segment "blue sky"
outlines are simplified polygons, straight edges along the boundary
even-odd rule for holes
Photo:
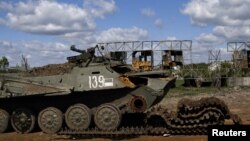
[[[250,0],[180,0],[176,1],[156,0],[93,0],[76,0],[72,1],[62,0],[15,0],[11,1],[7,0],[0,0],[0,56],[7,56],[12,67],[19,63],[21,55],[26,56],[31,66],[39,66],[51,63],[62,63],[66,61],[66,57],[73,54],[69,50],[69,45],[74,44],[83,49],[89,46],[92,46],[99,42],[138,40],[165,40],[169,39],[176,40],[193,40],[193,60],[201,62],[207,61],[207,55],[208,49],[221,50],[222,54],[222,58],[229,58],[229,54],[226,50],[226,43],[229,41],[245,41],[249,39],[250,35],[250,10],[248,7],[250,4]]]

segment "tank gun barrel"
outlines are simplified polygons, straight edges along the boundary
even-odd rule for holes
[[[91,61],[92,61],[93,57],[95,57],[95,48],[97,47],[91,47],[85,50],[78,49],[74,46],[76,45],[71,45],[70,50],[72,50],[72,51],[80,53],[80,55],[73,56],[67,57],[67,60],[72,63],[82,64],[84,61],[86,68]]]
[[[82,54],[87,52],[85,50],[81,50],[76,48],[75,45],[72,45],[70,48],[70,50],[80,53],[82,53]]]

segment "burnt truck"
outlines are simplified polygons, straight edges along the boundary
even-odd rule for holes
[[[110,52],[109,56],[100,52],[104,47],[98,45],[82,51],[71,45],[71,50],[79,53],[79,55],[73,56],[67,58],[68,62],[59,67],[47,66],[55,73],[47,73],[46,68],[40,68],[34,69],[28,72],[22,72],[15,74],[0,74],[0,132],[3,133],[10,127],[19,133],[31,133],[36,126],[45,133],[52,134],[72,134],[95,135],[115,135],[142,134],[152,134],[156,135],[165,133],[178,134],[201,134],[206,133],[207,126],[214,125],[223,124],[225,119],[233,118],[236,123],[240,123],[236,115],[231,114],[227,106],[222,100],[213,97],[205,98],[195,101],[184,99],[179,102],[177,112],[174,113],[158,105],[176,81],[167,70],[160,70],[148,69],[148,66],[138,72],[139,67],[127,64],[123,59],[127,52]],[[97,51],[101,55],[95,55]]]

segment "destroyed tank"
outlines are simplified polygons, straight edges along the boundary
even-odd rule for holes
[[[84,50],[76,49],[75,46],[71,46],[71,50],[80,53],[80,55],[68,57],[68,62],[60,65],[49,65],[45,67],[33,69],[28,72],[24,72],[16,74],[4,74],[0,75],[0,133],[4,132],[11,126],[17,133],[29,133],[33,131],[36,126],[44,132],[50,134],[67,134],[100,135],[117,135],[140,134],[153,134],[155,135],[164,133],[179,134],[205,133],[207,125],[212,125],[223,124],[225,119],[237,116],[231,114],[224,102],[216,98],[207,98],[197,101],[193,101],[185,99],[180,101],[178,105],[177,114],[156,105],[162,100],[174,83],[176,78],[172,76],[165,70],[135,71],[132,67],[124,62],[121,58],[125,53],[121,52],[117,53],[111,52],[111,57],[101,53],[103,47],[97,46]],[[96,55],[97,50],[101,55]],[[48,68],[51,72],[49,74]]]

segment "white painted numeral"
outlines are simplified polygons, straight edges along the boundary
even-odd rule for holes
[[[99,87],[100,88],[105,87],[105,79],[103,75],[98,75],[100,76],[89,76],[89,88],[95,88]]]
[[[102,88],[103,86],[104,88],[105,81],[104,76],[100,75],[98,78],[99,85],[98,86]]]

